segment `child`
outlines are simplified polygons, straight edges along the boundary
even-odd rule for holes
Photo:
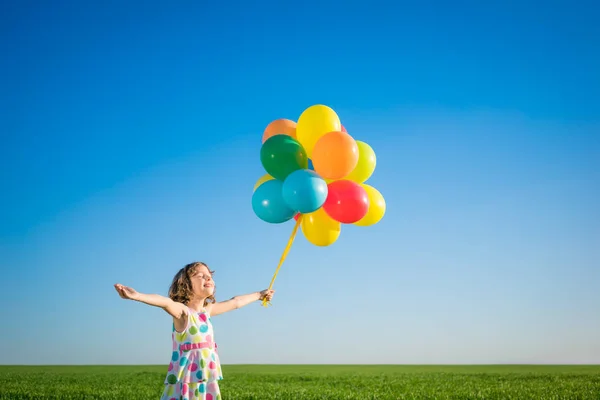
[[[221,400],[218,380],[222,379],[221,367],[214,338],[211,316],[237,309],[259,300],[271,300],[275,291],[269,290],[238,296],[224,302],[216,302],[214,295],[215,287],[212,274],[207,265],[201,262],[195,262],[187,265],[176,274],[169,289],[168,298],[155,294],[145,294],[137,292],[133,288],[117,284],[113,285],[123,299],[135,300],[143,303],[162,308],[173,317],[173,329],[172,333],[173,351],[165,382],[165,388],[160,400]]]

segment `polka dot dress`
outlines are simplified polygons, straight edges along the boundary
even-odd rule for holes
[[[210,315],[204,309],[198,312],[188,308],[188,321],[184,332],[177,332],[173,326],[172,338],[173,342],[173,351],[165,380],[165,388],[161,400],[222,400],[217,380],[223,379],[221,367],[216,348]]]

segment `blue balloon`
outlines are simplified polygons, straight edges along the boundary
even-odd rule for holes
[[[319,209],[324,203],[328,194],[328,187],[326,182],[316,172],[306,169],[301,169],[295,171],[288,175],[283,183],[283,188],[282,190],[283,198],[288,206],[295,211],[305,214],[313,212]]]
[[[312,161],[309,157],[308,162],[308,168],[309,170],[313,170],[314,172],[314,166]]]
[[[295,215],[295,211],[293,210],[287,205],[282,196],[282,182],[274,179],[263,183],[257,188],[252,197],[252,207],[255,214],[262,220],[269,223],[282,223],[288,221]]]

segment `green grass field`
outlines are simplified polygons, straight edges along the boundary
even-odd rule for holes
[[[223,369],[225,378],[220,384],[224,400],[311,399],[536,399],[600,399],[600,366],[379,366],[251,365],[225,365]],[[158,399],[162,391],[162,384],[165,374],[165,366],[0,366],[0,399],[102,399],[139,400]]]

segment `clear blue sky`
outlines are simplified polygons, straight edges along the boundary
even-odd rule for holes
[[[259,158],[262,131],[273,118],[296,119],[306,107],[320,102],[335,108],[351,135],[372,145],[379,159],[371,181],[387,199],[388,212],[380,224],[366,229],[346,225],[336,245],[318,249],[299,236],[276,282],[274,306],[266,310],[257,303],[214,320],[223,363],[600,363],[600,108],[599,7],[592,2],[386,2],[268,2],[229,4],[210,2],[50,2],[3,2],[0,11],[1,88],[0,307],[0,364],[168,363],[171,321],[164,311],[120,299],[111,285],[118,281],[142,291],[165,294],[175,272],[188,261],[203,260],[216,270],[218,299],[267,288],[293,223],[274,226],[260,221],[251,210],[252,186],[263,173]]]

